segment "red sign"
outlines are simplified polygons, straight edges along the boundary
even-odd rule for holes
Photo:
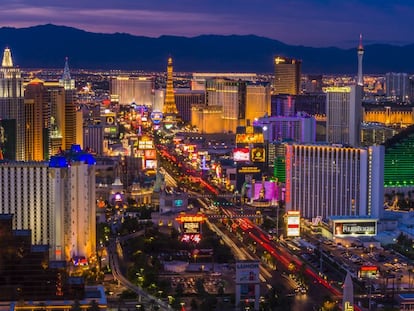
[[[149,160],[150,159],[155,160],[156,158],[156,150],[154,149],[146,149],[145,151],[144,149],[144,154],[145,158]]]
[[[203,222],[206,220],[206,217],[203,215],[181,215],[177,217],[176,220],[181,223],[190,222],[188,223]]]

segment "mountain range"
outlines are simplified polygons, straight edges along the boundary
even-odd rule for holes
[[[196,37],[162,36],[155,38],[119,33],[109,34],[93,33],[70,27],[48,24],[24,28],[0,27],[0,49],[7,46],[11,48],[14,64],[22,68],[63,68],[65,57],[69,57],[70,68],[85,69],[109,69],[155,71],[165,71],[168,56],[174,57],[174,72],[242,72],[273,73],[273,57],[278,55],[302,59],[302,73],[349,74],[357,74],[357,48],[343,49],[332,47],[323,48],[289,45],[279,41],[253,35],[201,35]],[[414,72],[414,44],[402,46],[383,44],[366,45],[363,63],[364,73],[381,74],[388,72]]]

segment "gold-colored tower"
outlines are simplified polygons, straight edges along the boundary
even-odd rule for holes
[[[173,65],[172,58],[170,57],[168,58],[167,73],[166,91],[163,109],[163,112],[164,116],[169,116],[173,115],[177,116],[178,112],[175,102],[173,83]]]

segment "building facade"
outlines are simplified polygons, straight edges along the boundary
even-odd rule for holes
[[[48,120],[48,151],[49,157],[57,154],[60,150],[64,150],[66,145],[66,136],[65,132],[66,128],[65,109],[65,89],[57,83],[45,82],[46,92],[47,101],[49,105],[49,109],[50,117],[45,119]]]
[[[152,107],[154,100],[154,89],[155,87],[153,78],[149,77],[116,76],[112,78],[110,82],[110,92],[112,101],[117,102],[121,105],[129,105],[135,103],[138,105],[144,105],[148,107]]]
[[[400,192],[410,191],[414,189],[414,126],[411,126],[388,140],[384,143],[385,149],[384,184],[385,188],[400,188],[405,190]]]
[[[256,83],[258,79],[257,74],[253,73],[193,73],[191,83],[191,90],[206,91],[206,81],[208,80],[220,78],[238,81],[244,81],[249,82]]]
[[[381,218],[383,210],[384,146],[374,146],[367,148],[353,148],[325,145],[300,145],[292,144],[286,146],[286,209],[300,211],[302,217],[310,219],[319,216],[326,220],[332,216],[370,216],[376,218]]]
[[[274,57],[274,66],[275,72],[274,83],[273,87],[274,91],[273,94],[285,94],[296,95],[300,93],[301,75],[301,60],[300,60],[278,56]]]
[[[362,98],[361,87],[353,85],[354,86],[340,87],[330,87],[326,89],[326,111],[327,115],[326,128],[326,139],[328,143],[356,146],[360,146],[360,132],[362,107],[361,102]]]
[[[247,121],[251,123],[256,119],[270,114],[271,96],[271,88],[270,84],[266,83],[267,84],[259,83],[254,84],[252,83],[247,83],[246,90],[246,106],[245,121],[244,125],[247,125]]]
[[[3,55],[2,64],[0,68],[0,120],[14,120],[7,128],[3,127],[0,137],[0,140],[8,136],[11,152],[2,151],[3,154],[7,154],[11,160],[24,160],[25,144],[24,104],[24,91],[20,68],[14,67],[10,49],[6,48]]]
[[[77,256],[88,258],[95,254],[96,246],[96,226],[95,173],[95,169],[89,155],[74,149],[67,160],[64,156],[52,157],[51,162],[0,162],[0,198],[3,202],[0,208],[0,213],[14,215],[13,222],[13,229],[31,229],[32,243],[36,245],[49,245],[50,260],[69,260]]]
[[[46,128],[44,126],[46,118],[49,115],[46,111],[48,110],[49,106],[46,100],[46,95],[45,88],[42,80],[34,79],[25,87],[25,125],[26,129],[25,134],[25,161],[44,161],[46,158],[47,145],[44,144],[47,142]]]
[[[83,139],[85,150],[88,150],[93,153],[99,155],[103,155],[104,149],[103,150],[104,142],[104,128],[101,124],[98,124],[94,125],[88,125],[84,126],[84,131],[83,129],[84,137]]]
[[[262,126],[264,135],[265,141],[270,142],[274,142],[293,141],[301,143],[315,143],[316,139],[316,121],[314,117],[306,115],[300,115],[289,117],[277,116],[263,117],[254,122],[254,125]]]
[[[206,102],[207,106],[221,107],[222,112],[223,128],[221,132],[235,132],[237,127],[244,122],[246,115],[246,82],[242,81],[237,81],[226,79],[211,79],[206,81]]]
[[[386,96],[402,102],[408,102],[410,99],[410,84],[409,75],[406,73],[398,73],[390,72],[386,73],[385,80]]]
[[[194,91],[186,89],[177,89],[174,93],[176,107],[180,116],[182,121],[186,122],[191,123],[191,110],[193,106],[205,105],[205,91]]]
[[[62,77],[59,81],[59,85],[64,88],[65,96],[65,129],[64,150],[69,150],[71,146],[76,144],[82,146],[83,146],[83,129],[82,125],[83,123],[82,112],[78,109],[77,104],[77,91],[75,85],[75,80],[71,78],[68,62],[68,58],[66,58],[65,65]]]

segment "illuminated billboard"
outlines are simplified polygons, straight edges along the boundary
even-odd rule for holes
[[[180,214],[176,219],[177,221],[181,223],[190,222],[199,222],[197,223],[203,222],[207,219],[206,218],[203,214],[191,215]]]
[[[361,266],[360,270],[358,271],[359,277],[360,278],[377,278],[379,274],[379,271],[377,266]]]
[[[260,262],[258,261],[240,261],[236,263],[236,283],[243,284],[251,284],[260,283],[260,278],[259,280],[260,272],[259,270],[260,266]]]
[[[113,114],[105,114],[105,121],[107,125],[114,125],[116,123],[116,119],[115,114],[111,113]]]
[[[256,166],[241,166],[237,168],[237,173],[240,174],[257,174],[261,173],[261,168]]]
[[[138,149],[155,149],[155,147],[152,139],[146,136],[143,136],[138,142]]]
[[[149,160],[152,159],[150,160],[155,160],[156,158],[156,150],[154,149],[145,149],[144,152],[145,159]]]
[[[254,162],[265,162],[265,149],[261,147],[256,147],[251,150],[251,161]]]
[[[287,236],[290,237],[296,237],[300,236],[300,212],[298,211],[288,211],[286,215],[287,232]]]
[[[148,169],[155,169],[157,166],[157,161],[155,160],[145,160],[145,168]]]
[[[184,234],[199,234],[200,232],[200,223],[198,222],[187,222],[183,223],[183,230]]]
[[[118,130],[117,126],[113,125],[115,126],[105,126],[104,129],[104,135],[105,137],[116,138],[118,135]]]
[[[333,235],[338,237],[349,236],[375,236],[377,232],[377,220],[357,219],[348,219],[346,220],[333,220]]]
[[[262,129],[259,127],[247,126],[245,127],[238,127],[236,131],[236,144],[263,144],[264,142],[264,137]]]
[[[183,145],[183,150],[184,152],[193,153],[196,151],[197,146],[195,145]]]
[[[250,161],[250,156],[249,149],[247,148],[236,148],[234,149],[233,150],[233,158],[235,162],[246,162]]]
[[[201,235],[199,234],[185,234],[181,237],[181,241],[189,243],[190,242],[195,243],[199,243],[201,240]]]
[[[242,261],[237,261],[236,264],[236,304],[237,305],[248,303],[254,303],[254,310],[259,310],[260,283],[260,262],[255,260],[246,260]]]
[[[160,124],[163,119],[163,115],[162,112],[158,111],[153,111],[150,115],[151,121],[152,119],[153,124],[158,125]]]
[[[264,142],[264,137],[262,133],[244,133],[242,134],[236,134],[236,144],[256,144],[260,143],[263,144]]]

